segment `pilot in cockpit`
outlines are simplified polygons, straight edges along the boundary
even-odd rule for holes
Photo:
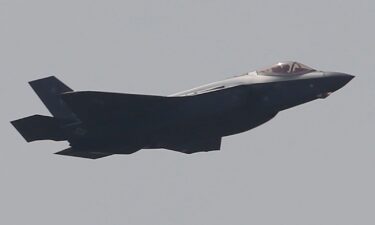
[[[297,62],[283,62],[275,65],[269,68],[263,70],[259,70],[256,72],[260,75],[272,76],[289,75],[302,75],[311,72],[316,71],[316,70]]]
[[[282,64],[278,65],[272,68],[272,72],[277,73],[284,74],[288,74],[290,69],[290,65],[288,64]]]

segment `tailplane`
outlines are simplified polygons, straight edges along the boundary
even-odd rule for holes
[[[60,121],[53,117],[38,115],[32,115],[34,116],[27,117],[10,122],[24,138],[28,142],[39,140],[53,140],[58,141],[67,140],[60,126]]]

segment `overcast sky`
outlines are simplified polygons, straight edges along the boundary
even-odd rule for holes
[[[216,225],[241,224],[274,225],[334,225],[375,225],[375,150],[374,146],[375,104],[375,43],[375,1],[338,1],[316,0],[312,1],[218,0],[181,1],[177,0],[128,0],[84,1],[0,0],[0,95],[1,101],[0,224],[59,224],[101,225],[105,224]],[[326,99],[316,101],[282,112],[273,120],[260,127],[240,135],[224,138],[221,151],[188,155],[170,151],[146,150],[128,156],[118,155],[92,161],[83,159],[59,156],[52,154],[67,147],[67,143],[50,141],[26,143],[8,121],[35,114],[50,115],[26,82],[54,74],[75,90],[89,90],[166,95],[270,65],[282,60],[296,60],[318,69],[344,72],[356,75],[355,79],[342,89]]]

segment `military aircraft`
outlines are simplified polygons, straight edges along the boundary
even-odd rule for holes
[[[115,93],[88,91],[74,91],[53,76],[28,82],[53,116],[36,115],[16,120],[11,122],[27,142],[39,140],[69,141],[70,147],[55,154],[95,159],[115,154],[130,154],[142,149],[156,149],[163,148],[185,153],[207,152],[220,149],[222,138],[250,130],[274,118],[278,112],[320,98],[325,98],[348,83],[354,76],[345,73],[319,71],[297,62],[282,62],[268,68],[255,71],[181,92],[168,96],[159,96]]]

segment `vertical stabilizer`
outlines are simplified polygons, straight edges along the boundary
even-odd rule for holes
[[[53,116],[64,121],[71,122],[77,121],[77,119],[73,112],[72,112],[61,98],[60,94],[73,91],[72,89],[67,86],[62,82],[55,77],[51,76],[45,78],[32,81],[29,82],[30,85],[50,112]]]

